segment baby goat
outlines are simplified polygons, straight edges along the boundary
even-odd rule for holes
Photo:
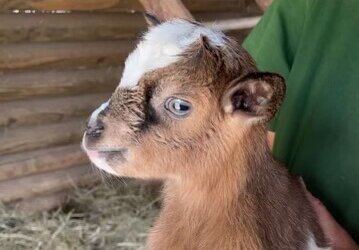
[[[221,32],[209,29],[199,24],[183,20],[171,20],[150,28],[136,48],[128,57],[121,81],[111,98],[92,114],[83,139],[83,146],[91,161],[100,168],[114,175],[147,179],[152,178],[164,180],[164,195],[163,208],[150,234],[147,244],[148,249],[159,250],[180,250],[184,249],[219,250],[241,249],[246,250],[277,249],[324,249],[327,244],[315,215],[297,178],[291,177],[285,169],[273,159],[266,141],[266,124],[274,115],[281,103],[285,92],[284,78],[276,74],[258,71],[252,59],[246,51]]]

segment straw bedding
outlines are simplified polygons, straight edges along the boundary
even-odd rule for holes
[[[158,189],[148,185],[139,184],[129,180],[112,180],[110,184],[103,182],[91,188],[77,189],[71,194],[63,207],[53,211],[29,214],[18,211],[10,206],[0,205],[0,249],[10,250],[17,249],[33,249],[72,250],[118,249],[125,250],[142,249],[149,229],[158,213],[160,207]]]

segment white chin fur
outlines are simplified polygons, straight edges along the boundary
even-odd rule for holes
[[[113,169],[112,167],[108,165],[105,159],[100,156],[98,151],[94,150],[91,150],[87,149],[84,142],[85,142],[85,136],[83,139],[82,146],[92,163],[94,163],[96,167],[110,174],[114,175],[118,175]]]
[[[123,88],[134,88],[144,73],[170,65],[178,60],[178,56],[183,52],[194,42],[204,35],[213,46],[225,46],[224,34],[220,31],[217,31],[201,26],[192,23],[181,19],[176,19],[161,24],[151,28],[144,36],[142,41],[138,44],[136,49],[126,59],[124,71],[119,86]]]

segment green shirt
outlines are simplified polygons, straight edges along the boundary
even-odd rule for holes
[[[340,224],[344,226],[357,242],[359,242],[359,0],[275,0],[262,19],[244,42],[244,46],[254,58],[260,70],[277,72],[283,75],[287,81],[287,91],[285,101],[272,124],[276,134],[274,153],[277,159],[285,163],[292,173],[303,177],[309,190],[322,201]]]

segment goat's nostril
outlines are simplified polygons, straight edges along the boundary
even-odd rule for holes
[[[86,134],[93,137],[99,137],[102,133],[104,129],[104,126],[101,124],[99,124],[93,127],[89,125],[87,125],[87,127]]]

